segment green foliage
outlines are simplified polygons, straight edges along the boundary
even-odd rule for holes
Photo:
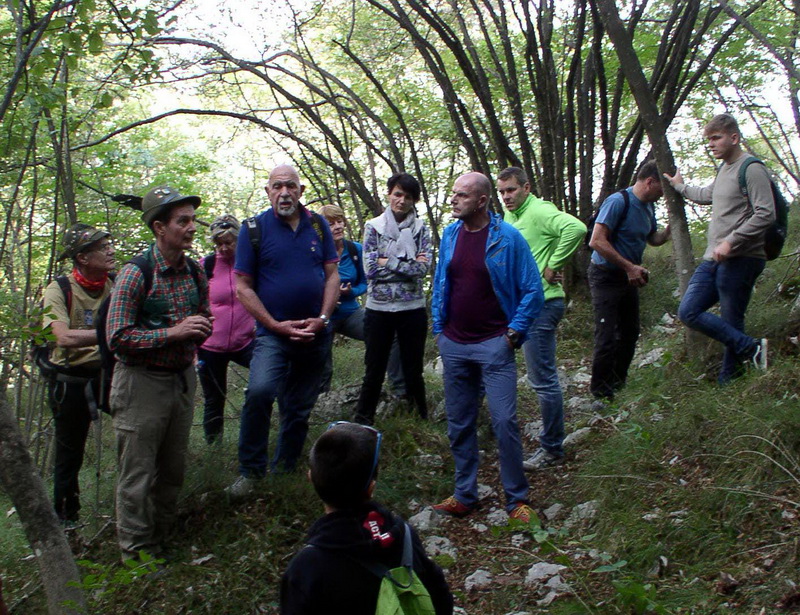
[[[106,564],[84,560],[78,560],[77,564],[87,571],[80,583],[72,582],[70,586],[79,587],[96,600],[101,599],[110,595],[146,576],[158,571],[160,566],[164,564],[164,560],[156,558],[144,551],[139,551],[139,559],[127,559],[122,561],[122,565],[116,564]]]
[[[650,583],[644,584],[634,581],[626,580],[614,580],[612,582],[616,589],[618,602],[637,615],[649,613],[664,614],[670,612],[655,601],[656,595],[656,589],[654,585]]]
[[[711,612],[722,601],[713,599],[713,579],[724,569],[747,576],[740,558],[747,548],[764,548],[776,561],[773,578],[788,574],[795,564],[771,546],[787,540],[775,518],[786,511],[793,516],[800,494],[798,477],[800,420],[796,412],[797,357],[781,358],[782,340],[790,329],[787,299],[772,292],[774,281],[796,266],[787,258],[769,264],[758,285],[748,312],[748,330],[768,335],[773,342],[772,368],[765,374],[751,372],[722,391],[714,380],[716,368],[713,359],[686,360],[683,337],[648,333],[664,311],[663,304],[673,284],[657,273],[663,265],[658,254],[650,254],[651,283],[642,294],[646,339],[641,341],[645,349],[657,345],[666,349],[659,366],[635,370],[608,421],[613,427],[607,440],[592,451],[591,463],[578,487],[584,498],[598,499],[601,511],[592,544],[613,557],[596,570],[618,575],[611,567],[625,561],[624,578],[613,580],[619,604],[637,613],[660,612],[703,604]],[[767,604],[783,591],[777,580],[766,586],[739,588],[736,602],[741,605]],[[797,225],[791,227],[790,245],[797,240]],[[690,591],[684,579],[696,579]],[[671,562],[664,573],[660,560]]]

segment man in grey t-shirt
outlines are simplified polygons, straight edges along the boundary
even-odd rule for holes
[[[711,154],[722,162],[715,179],[708,187],[700,188],[686,185],[677,169],[674,176],[663,174],[679,194],[698,203],[712,203],[711,221],[708,230],[708,245],[701,264],[695,270],[680,304],[679,317],[687,325],[724,344],[726,348],[718,381],[722,385],[741,374],[743,364],[749,360],[762,370],[766,368],[766,339],[760,340],[744,334],[744,317],[756,280],[765,267],[764,235],[775,219],[775,205],[766,168],[760,164],[750,164],[746,170],[747,196],[743,195],[739,182],[739,172],[742,164],[748,157],[741,147],[741,134],[736,120],[727,113],[713,117],[704,130]],[[711,314],[708,309],[720,303],[720,315]]]

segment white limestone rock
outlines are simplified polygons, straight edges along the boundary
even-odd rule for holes
[[[563,505],[559,503],[554,503],[554,504],[543,510],[543,514],[546,519],[550,521],[554,520],[564,509]]]
[[[486,521],[492,526],[503,526],[508,524],[509,517],[505,510],[501,509],[493,509],[487,514]]]
[[[424,542],[425,550],[429,557],[434,557],[438,555],[444,555],[456,560],[458,555],[458,551],[457,549],[448,538],[439,536],[429,536]]]
[[[584,521],[592,520],[596,516],[598,505],[598,503],[595,499],[575,506],[572,510],[569,516],[564,523],[564,528],[570,528]]]
[[[493,580],[493,575],[488,571],[483,569],[479,569],[466,578],[464,584],[466,591],[470,592],[474,590],[480,590],[489,588],[492,584]]]
[[[419,532],[424,532],[429,531],[441,525],[441,517],[434,511],[432,507],[428,506],[418,513],[408,519],[409,524]]]
[[[560,572],[566,568],[565,566],[546,562],[539,562],[531,567],[526,574],[525,583],[526,586],[536,588],[544,585],[552,578],[558,576]]]
[[[584,427],[574,431],[570,433],[565,437],[563,442],[563,446],[574,446],[587,439],[590,435],[593,430],[589,427]]]

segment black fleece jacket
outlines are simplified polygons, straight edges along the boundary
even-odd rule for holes
[[[405,530],[404,520],[374,502],[369,502],[354,510],[342,510],[327,514],[316,521],[309,530],[305,547],[295,555],[281,581],[281,615],[374,615],[381,580],[357,561],[378,562],[390,568],[400,566]],[[451,615],[453,611],[453,600],[441,569],[428,558],[418,536],[412,529],[413,567],[416,573],[429,592],[437,615]]]

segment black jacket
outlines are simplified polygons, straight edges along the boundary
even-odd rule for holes
[[[280,602],[282,615],[374,615],[381,580],[358,562],[366,560],[379,562],[390,568],[399,567],[403,549],[404,521],[374,502],[369,502],[354,510],[344,510],[325,515],[316,521],[309,530],[305,546],[292,560],[282,579]],[[429,592],[437,615],[451,615],[453,611],[453,600],[441,569],[427,557],[419,538],[412,529],[413,568]]]

